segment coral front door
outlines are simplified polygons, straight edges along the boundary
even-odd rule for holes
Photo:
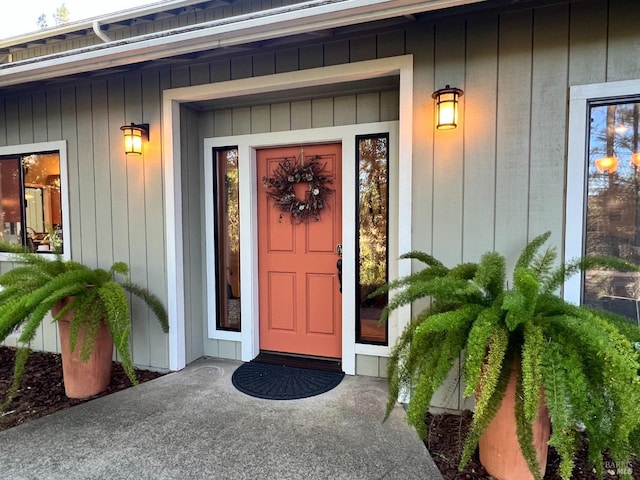
[[[258,197],[258,246],[260,321],[260,350],[336,358],[342,357],[341,334],[342,329],[340,281],[336,264],[338,259],[337,246],[342,243],[341,186],[341,143],[262,149],[257,151]],[[324,170],[321,175],[330,178],[331,182],[319,182],[328,190],[318,192],[324,207],[317,209],[317,214],[304,219],[282,210],[274,198],[268,197],[263,178],[275,178],[284,171],[309,164],[315,160]],[[280,192],[289,187],[285,184],[280,190],[274,190],[282,203],[303,202],[294,206],[299,209],[304,207],[318,180],[318,174],[311,183],[304,179],[292,182],[296,198],[287,201]]]

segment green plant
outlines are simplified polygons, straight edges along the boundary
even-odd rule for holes
[[[0,276],[0,341],[4,341],[8,335],[21,329],[18,339],[19,346],[16,357],[12,386],[0,410],[8,405],[19,386],[22,372],[30,350],[30,346],[39,326],[52,307],[65,299],[71,299],[54,317],[55,322],[68,313],[71,315],[70,328],[70,351],[75,350],[81,328],[84,334],[80,352],[80,361],[86,361],[92,353],[100,321],[104,321],[110,333],[124,370],[133,384],[137,383],[133,364],[129,349],[129,338],[131,317],[127,293],[131,293],[144,301],[157,317],[164,332],[168,332],[168,320],[166,311],[158,298],[146,289],[128,281],[128,266],[122,262],[115,262],[109,270],[93,269],[76,262],[64,260],[58,252],[52,260],[38,254],[25,251],[19,247],[4,244],[0,246],[0,250],[13,252],[18,266]]]
[[[48,233],[43,237],[43,242],[48,242],[50,246],[50,250],[55,251],[59,250],[62,246],[62,240],[58,234],[55,229],[50,229]]]
[[[518,438],[523,454],[534,477],[541,478],[532,445],[532,427],[543,391],[552,426],[551,442],[561,457],[560,471],[562,478],[569,479],[573,468],[573,459],[584,434],[587,440],[590,461],[601,475],[603,471],[602,455],[606,450],[617,464],[626,465],[631,455],[640,452],[640,362],[635,346],[640,339],[640,329],[623,318],[610,313],[568,303],[554,293],[568,276],[587,269],[608,268],[619,270],[638,270],[635,266],[613,258],[589,257],[553,268],[557,256],[554,248],[539,251],[549,237],[547,233],[536,238],[526,246],[515,266],[511,288],[505,289],[505,257],[495,252],[484,253],[479,263],[464,263],[449,269],[430,255],[420,252],[407,253],[403,258],[419,260],[428,267],[386,285],[372,295],[397,290],[382,316],[385,321],[390,311],[424,297],[431,297],[430,305],[414,317],[398,339],[388,363],[389,394],[387,416],[396,402],[401,388],[411,389],[407,413],[408,420],[423,438],[426,434],[424,421],[434,392],[444,381],[456,360],[462,359],[467,396],[477,395],[471,428],[465,441],[460,467],[464,467],[477,447],[479,438],[499,408],[513,363],[518,366],[516,411]]]

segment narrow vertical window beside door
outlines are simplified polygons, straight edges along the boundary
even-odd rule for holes
[[[240,247],[238,171],[238,153],[236,148],[216,149],[214,157],[215,165],[214,171],[215,233],[216,259],[217,311],[216,327],[221,330],[240,331]]]
[[[387,345],[387,324],[379,325],[381,313],[388,301],[388,295],[383,295],[370,299],[369,295],[388,280],[388,170],[388,133],[370,136],[356,136],[357,155],[358,201],[357,209],[358,235],[356,246],[358,263],[356,270],[357,278],[356,338],[358,342],[383,345]]]

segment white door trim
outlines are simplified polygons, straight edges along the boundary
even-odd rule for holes
[[[248,135],[210,138],[204,140],[205,204],[206,229],[213,233],[214,223],[213,194],[213,149],[233,145],[238,147],[238,160],[240,220],[240,249],[242,256],[240,269],[242,322],[241,333],[216,330],[215,246],[212,235],[206,235],[208,304],[208,332],[210,338],[242,341],[242,361],[251,361],[260,351],[259,340],[258,244],[257,197],[258,185],[256,162],[256,152],[260,149],[280,146],[328,143],[342,143],[342,229],[343,259],[355,259],[356,226],[355,207],[356,163],[355,136],[389,132],[390,166],[395,175],[397,167],[398,122],[375,123]],[[355,261],[343,263],[342,317],[342,365],[345,373],[355,374],[356,341],[355,336],[356,277]],[[390,210],[390,226],[397,224],[397,187],[390,186],[390,196],[392,203]],[[391,238],[389,244],[389,259],[398,258],[397,239]],[[382,353],[388,354],[388,347],[379,347]],[[390,275],[396,272],[394,266],[390,264]],[[390,337],[395,334],[396,328],[390,328]],[[390,327],[396,322],[395,318],[390,321]]]
[[[327,85],[388,76],[400,76],[398,154],[399,159],[398,184],[402,186],[398,193],[399,210],[398,227],[396,235],[399,252],[411,251],[412,149],[413,113],[413,55],[400,56],[264,76],[231,81],[165,90],[163,94],[162,124],[163,130],[164,173],[166,226],[168,309],[170,323],[169,340],[169,362],[171,370],[178,370],[186,366],[186,331],[185,312],[183,231],[182,212],[180,122],[180,103],[226,98],[322,85]],[[390,337],[396,336],[410,318],[410,306],[400,309],[396,332],[390,332]],[[410,274],[410,262],[398,262],[398,276]],[[355,353],[352,365],[346,365],[347,358],[343,357],[343,368],[355,373]],[[255,345],[256,339],[251,339],[251,343]],[[349,340],[343,336],[343,342]],[[352,333],[350,340],[355,340]]]

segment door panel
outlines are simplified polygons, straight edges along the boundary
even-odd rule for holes
[[[294,272],[270,272],[268,278],[268,303],[269,307],[267,320],[271,330],[287,331],[291,332],[295,331],[295,319],[296,315],[295,308],[296,304],[295,297],[295,292],[296,276]]]
[[[307,328],[307,332],[313,334],[335,335],[335,322],[326,322],[325,304],[333,304],[335,301],[334,275],[307,274],[307,317],[308,321]],[[314,294],[314,292],[326,292],[331,298],[324,298]]]
[[[341,144],[304,146],[304,157],[319,156],[321,164],[325,165],[325,173],[333,180],[328,186],[331,191],[325,197],[325,207],[319,211],[320,217],[319,221],[310,220],[305,223],[292,223],[289,212],[281,212],[267,195],[262,180],[265,176],[270,177],[284,158],[299,158],[302,150],[300,146],[257,150],[258,192],[258,230],[260,321],[260,349],[265,350],[337,358],[341,358],[341,298],[336,266],[336,245],[341,243],[342,234],[341,195]],[[297,183],[295,187],[297,198],[303,198],[307,183]]]

